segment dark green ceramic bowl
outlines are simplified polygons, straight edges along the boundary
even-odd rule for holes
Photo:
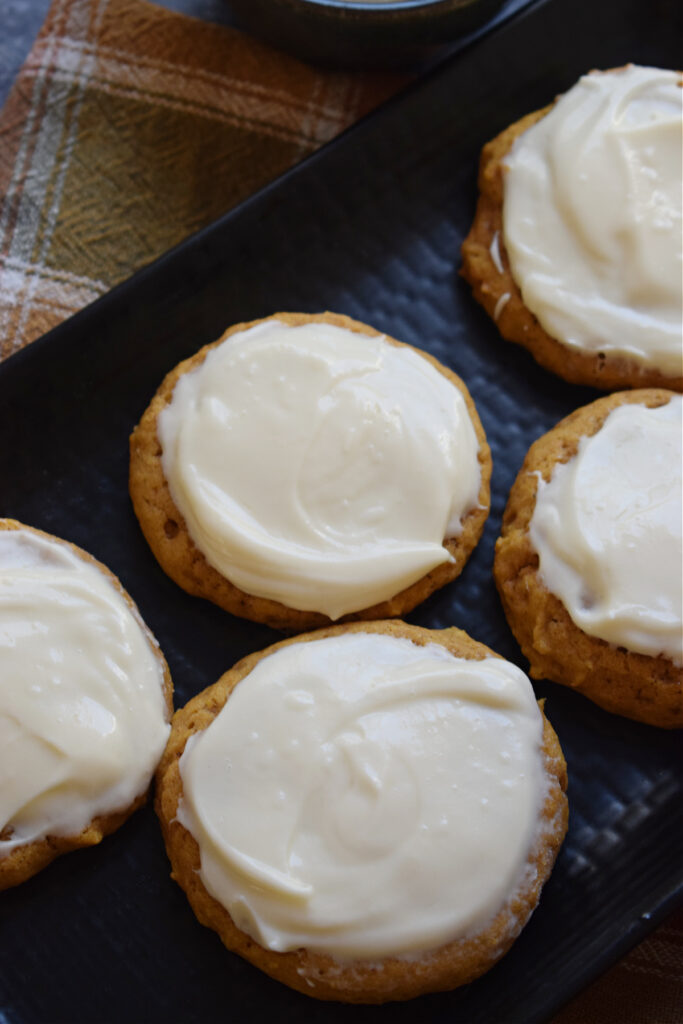
[[[407,65],[425,59],[438,47],[472,30],[493,16],[504,0],[392,0],[388,2],[356,2],[352,0],[230,0],[230,5],[240,25],[277,47],[308,61],[328,66],[374,68]]]

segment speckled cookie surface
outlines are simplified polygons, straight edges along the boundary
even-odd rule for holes
[[[78,849],[98,844],[105,837],[118,829],[134,811],[144,804],[148,793],[143,793],[130,805],[115,812],[95,817],[78,835],[50,835],[17,847],[5,856],[0,856],[0,890],[15,886],[31,877],[60,855]],[[135,604],[116,576],[105,566],[86,552],[69,542],[10,519],[0,519],[0,530],[22,530],[31,532],[68,548],[84,561],[99,570],[122,597],[144,630],[149,646],[163,673],[163,696],[166,707],[166,720],[170,721],[173,711],[173,686],[169,670],[163,655],[150,631],[143,624]]]
[[[539,474],[548,483],[557,464],[567,462],[577,453],[580,438],[597,434],[611,410],[628,403],[642,404],[653,408],[667,403],[673,395],[662,388],[612,394],[577,410],[532,445],[511,491],[504,516],[501,536],[496,545],[494,576],[509,624],[525,656],[529,659],[531,678],[546,678],[577,690],[605,709],[645,723],[670,728],[683,726],[682,671],[672,661],[662,656],[654,657],[626,650],[586,633],[575,624],[559,598],[549,591],[539,573],[539,558],[530,541],[529,527],[535,506]]]
[[[130,492],[135,512],[147,542],[164,571],[188,593],[208,599],[233,614],[278,628],[295,631],[329,625],[330,619],[322,613],[292,609],[272,599],[258,597],[241,590],[212,566],[194,543],[183,517],[173,501],[162,466],[162,450],[157,431],[157,420],[161,411],[171,400],[174,387],[181,376],[200,365],[208,353],[228,337],[264,321],[259,321],[234,325],[216,342],[203,348],[168,374],[131,437]],[[489,511],[491,464],[490,450],[472,399],[461,379],[427,353],[419,352],[459,390],[463,397],[479,444],[478,459],[481,471],[481,481],[477,505],[462,519],[462,531],[457,538],[448,539],[444,545],[455,561],[440,565],[409,587],[385,601],[346,616],[341,620],[386,618],[404,615],[435,591],[458,576],[480,537]],[[402,345],[368,326],[341,315],[326,313],[315,315],[279,313],[271,317],[291,326],[322,322],[372,337],[382,337],[391,344]]]
[[[158,769],[156,807],[160,819],[174,879],[184,890],[199,922],[216,931],[226,947],[290,987],[319,999],[374,1003],[411,998],[422,993],[447,990],[469,982],[489,969],[509,948],[538,902],[542,887],[550,873],[567,828],[566,765],[556,735],[545,717],[542,750],[543,766],[548,785],[537,830],[522,883],[495,917],[479,932],[408,959],[388,958],[383,960],[340,962],[327,955],[303,949],[290,952],[275,952],[265,949],[236,926],[227,910],[206,891],[199,874],[200,850],[194,838],[177,819],[177,808],[183,793],[179,761],[189,737],[209,727],[236,687],[264,657],[285,646],[351,632],[380,633],[408,639],[417,644],[439,643],[457,657],[478,660],[496,655],[456,628],[436,632],[394,620],[333,626],[280,643],[245,658],[175,714],[170,739]]]
[[[527,348],[540,365],[570,382],[610,390],[625,388],[661,387],[679,391],[683,389],[683,377],[672,377],[616,353],[592,353],[569,346],[548,334],[525,304],[520,290],[512,274],[503,239],[504,160],[517,138],[534,125],[552,109],[552,105],[529,114],[509,127],[484,146],[481,156],[478,179],[479,195],[473,224],[462,246],[462,274],[472,288],[473,295],[495,322],[503,338],[517,343]],[[498,264],[495,258],[495,241],[497,245]]]

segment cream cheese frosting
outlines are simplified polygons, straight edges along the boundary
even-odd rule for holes
[[[442,543],[461,534],[463,517],[477,505],[481,479],[476,434],[462,393],[427,360],[408,347],[323,322],[292,326],[273,318],[227,337],[197,368],[182,375],[157,422],[164,473],[174,502],[183,516],[192,539],[212,566],[244,592],[302,610],[322,612],[334,619],[392,597],[442,563],[453,560]]]
[[[0,530],[0,820],[0,858],[21,845],[50,836],[77,836],[95,817],[127,809],[147,788],[170,731],[163,694],[164,676],[150,637],[120,593],[98,569],[64,544],[27,529]]]
[[[301,948],[326,953],[341,961],[417,955],[477,931],[498,913],[523,881],[547,786],[541,755],[543,722],[528,678],[514,665],[492,656],[480,661],[458,658],[438,644],[420,646],[407,639],[380,633],[357,632],[291,644],[263,658],[233,690],[223,708],[206,729],[189,737],[179,765],[183,788],[176,818],[196,838],[201,854],[200,876],[205,887],[228,911],[236,925],[268,950],[285,951]]]
[[[512,273],[526,304],[549,334],[567,345],[591,352],[616,354],[675,378],[683,372],[683,241],[681,208],[683,144],[683,92],[677,72],[631,65],[611,72],[590,72],[565,94],[546,115],[517,139],[504,163],[503,235]]]
[[[539,478],[535,508],[529,527],[530,540],[539,556],[539,572],[548,589],[561,600],[574,623],[586,633],[635,652],[653,656],[664,655],[678,665],[683,664],[682,419],[682,397],[674,396],[667,404],[654,408],[628,403],[613,409],[596,435],[582,438],[575,458],[557,465],[548,484]]]

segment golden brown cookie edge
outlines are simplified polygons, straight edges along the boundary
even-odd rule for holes
[[[147,799],[148,789],[136,798],[130,806],[119,811],[95,817],[77,836],[47,836],[21,846],[4,856],[0,856],[0,891],[16,886],[33,876],[62,854],[75,850],[99,844],[103,838],[117,830]],[[0,519],[0,530],[25,530],[67,547],[76,553],[79,557],[99,570],[123,598],[142,628],[149,645],[163,672],[163,694],[167,712],[166,719],[170,721],[173,714],[173,684],[168,666],[156,639],[142,617],[137,606],[116,575],[105,565],[80,547],[62,538],[12,519]]]
[[[631,652],[585,633],[572,620],[563,604],[543,583],[538,572],[538,557],[530,542],[528,531],[535,504],[539,472],[547,483],[556,464],[568,462],[577,453],[580,437],[597,434],[610,411],[624,404],[643,404],[654,407],[668,403],[676,393],[662,389],[641,389],[608,395],[576,410],[535,442],[529,450],[510,493],[504,515],[501,535],[496,544],[494,563],[494,577],[508,623],[530,665],[531,678],[545,678],[578,691],[606,710],[640,722],[665,728],[683,727],[682,672],[670,659]]]
[[[285,640],[243,659],[213,685],[195,697],[174,716],[172,734],[157,771],[156,807],[172,869],[172,878],[183,888],[199,922],[217,932],[226,947],[282,983],[314,998],[355,1003],[376,1003],[404,1000],[430,992],[446,991],[467,983],[484,973],[507,952],[538,903],[540,892],[550,874],[567,829],[568,816],[566,764],[558,740],[540,705],[544,727],[542,752],[548,787],[541,816],[543,822],[528,857],[534,869],[488,926],[470,938],[449,943],[413,961],[390,957],[378,962],[341,964],[329,956],[302,950],[279,954],[265,949],[235,926],[227,910],[206,891],[199,876],[200,856],[197,842],[175,817],[182,789],[178,763],[190,735],[207,727],[223,707],[233,689],[262,658],[287,645],[350,632],[380,633],[407,638],[418,644],[440,643],[457,656],[477,660],[498,655],[459,629],[431,630],[393,620],[339,624]]]
[[[134,510],[149,546],[164,572],[189,594],[206,598],[232,614],[287,631],[299,631],[328,625],[332,622],[325,614],[289,608],[277,601],[248,594],[232,583],[210,564],[191,538],[183,517],[173,501],[163,472],[160,443],[156,426],[158,415],[171,399],[175,385],[182,374],[199,366],[210,351],[231,335],[276,318],[291,326],[318,322],[327,323],[373,337],[381,337],[394,346],[409,348],[428,361],[459,390],[463,397],[479,444],[478,457],[481,473],[478,503],[463,519],[461,535],[447,540],[444,545],[455,561],[441,564],[409,587],[384,601],[341,618],[340,622],[379,619],[405,615],[435,591],[458,577],[480,539],[490,508],[491,453],[477,410],[466,386],[459,376],[428,353],[398,341],[367,325],[340,314],[327,312],[319,314],[277,313],[263,319],[233,325],[216,341],[204,347],[168,373],[131,436],[129,489]]]
[[[462,265],[460,273],[471,286],[474,298],[482,305],[497,327],[502,337],[526,348],[541,366],[569,382],[609,390],[628,388],[663,388],[683,392],[683,375],[673,377],[615,353],[588,353],[567,345],[548,334],[525,304],[520,290],[512,274],[504,242],[502,221],[504,161],[516,139],[548,113],[554,107],[554,103],[527,115],[511,125],[484,146],[481,154],[478,179],[479,194],[472,226],[462,245]],[[491,254],[491,247],[497,233],[503,273],[499,271]],[[498,304],[506,294],[510,297],[495,316]]]

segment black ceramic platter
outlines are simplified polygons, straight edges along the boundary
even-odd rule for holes
[[[572,410],[598,394],[561,382],[539,368],[525,351],[503,342],[458,275],[459,248],[473,215],[478,151],[503,126],[548,102],[587,70],[634,62],[676,67],[682,10],[675,2],[634,0],[553,0],[538,3],[457,54],[411,89],[248,202],[0,366],[0,513],[60,535],[86,548],[118,573],[161,643],[174,677],[178,707],[214,680],[237,659],[278,639],[272,630],[230,617],[212,605],[184,594],[158,568],[139,532],[127,495],[127,438],[166,371],[234,323],[282,311],[340,311],[430,351],[466,379],[493,449],[492,511],[483,539],[462,576],[413,613],[409,620],[432,628],[455,624],[526,668],[503,617],[491,576],[493,549],[508,491],[530,443]],[[549,683],[536,686],[564,748],[570,771],[570,831],[538,909],[509,954],[489,974],[461,991],[373,1009],[316,1003],[279,985],[225,950],[215,935],[198,924],[170,872],[153,809],[148,806],[97,848],[63,857],[29,882],[0,896],[0,1020],[2,1024],[243,1021],[249,1019],[324,1022],[413,1021],[522,1024],[544,1021],[675,907],[683,890],[682,774],[677,736],[606,714],[578,695]]]

